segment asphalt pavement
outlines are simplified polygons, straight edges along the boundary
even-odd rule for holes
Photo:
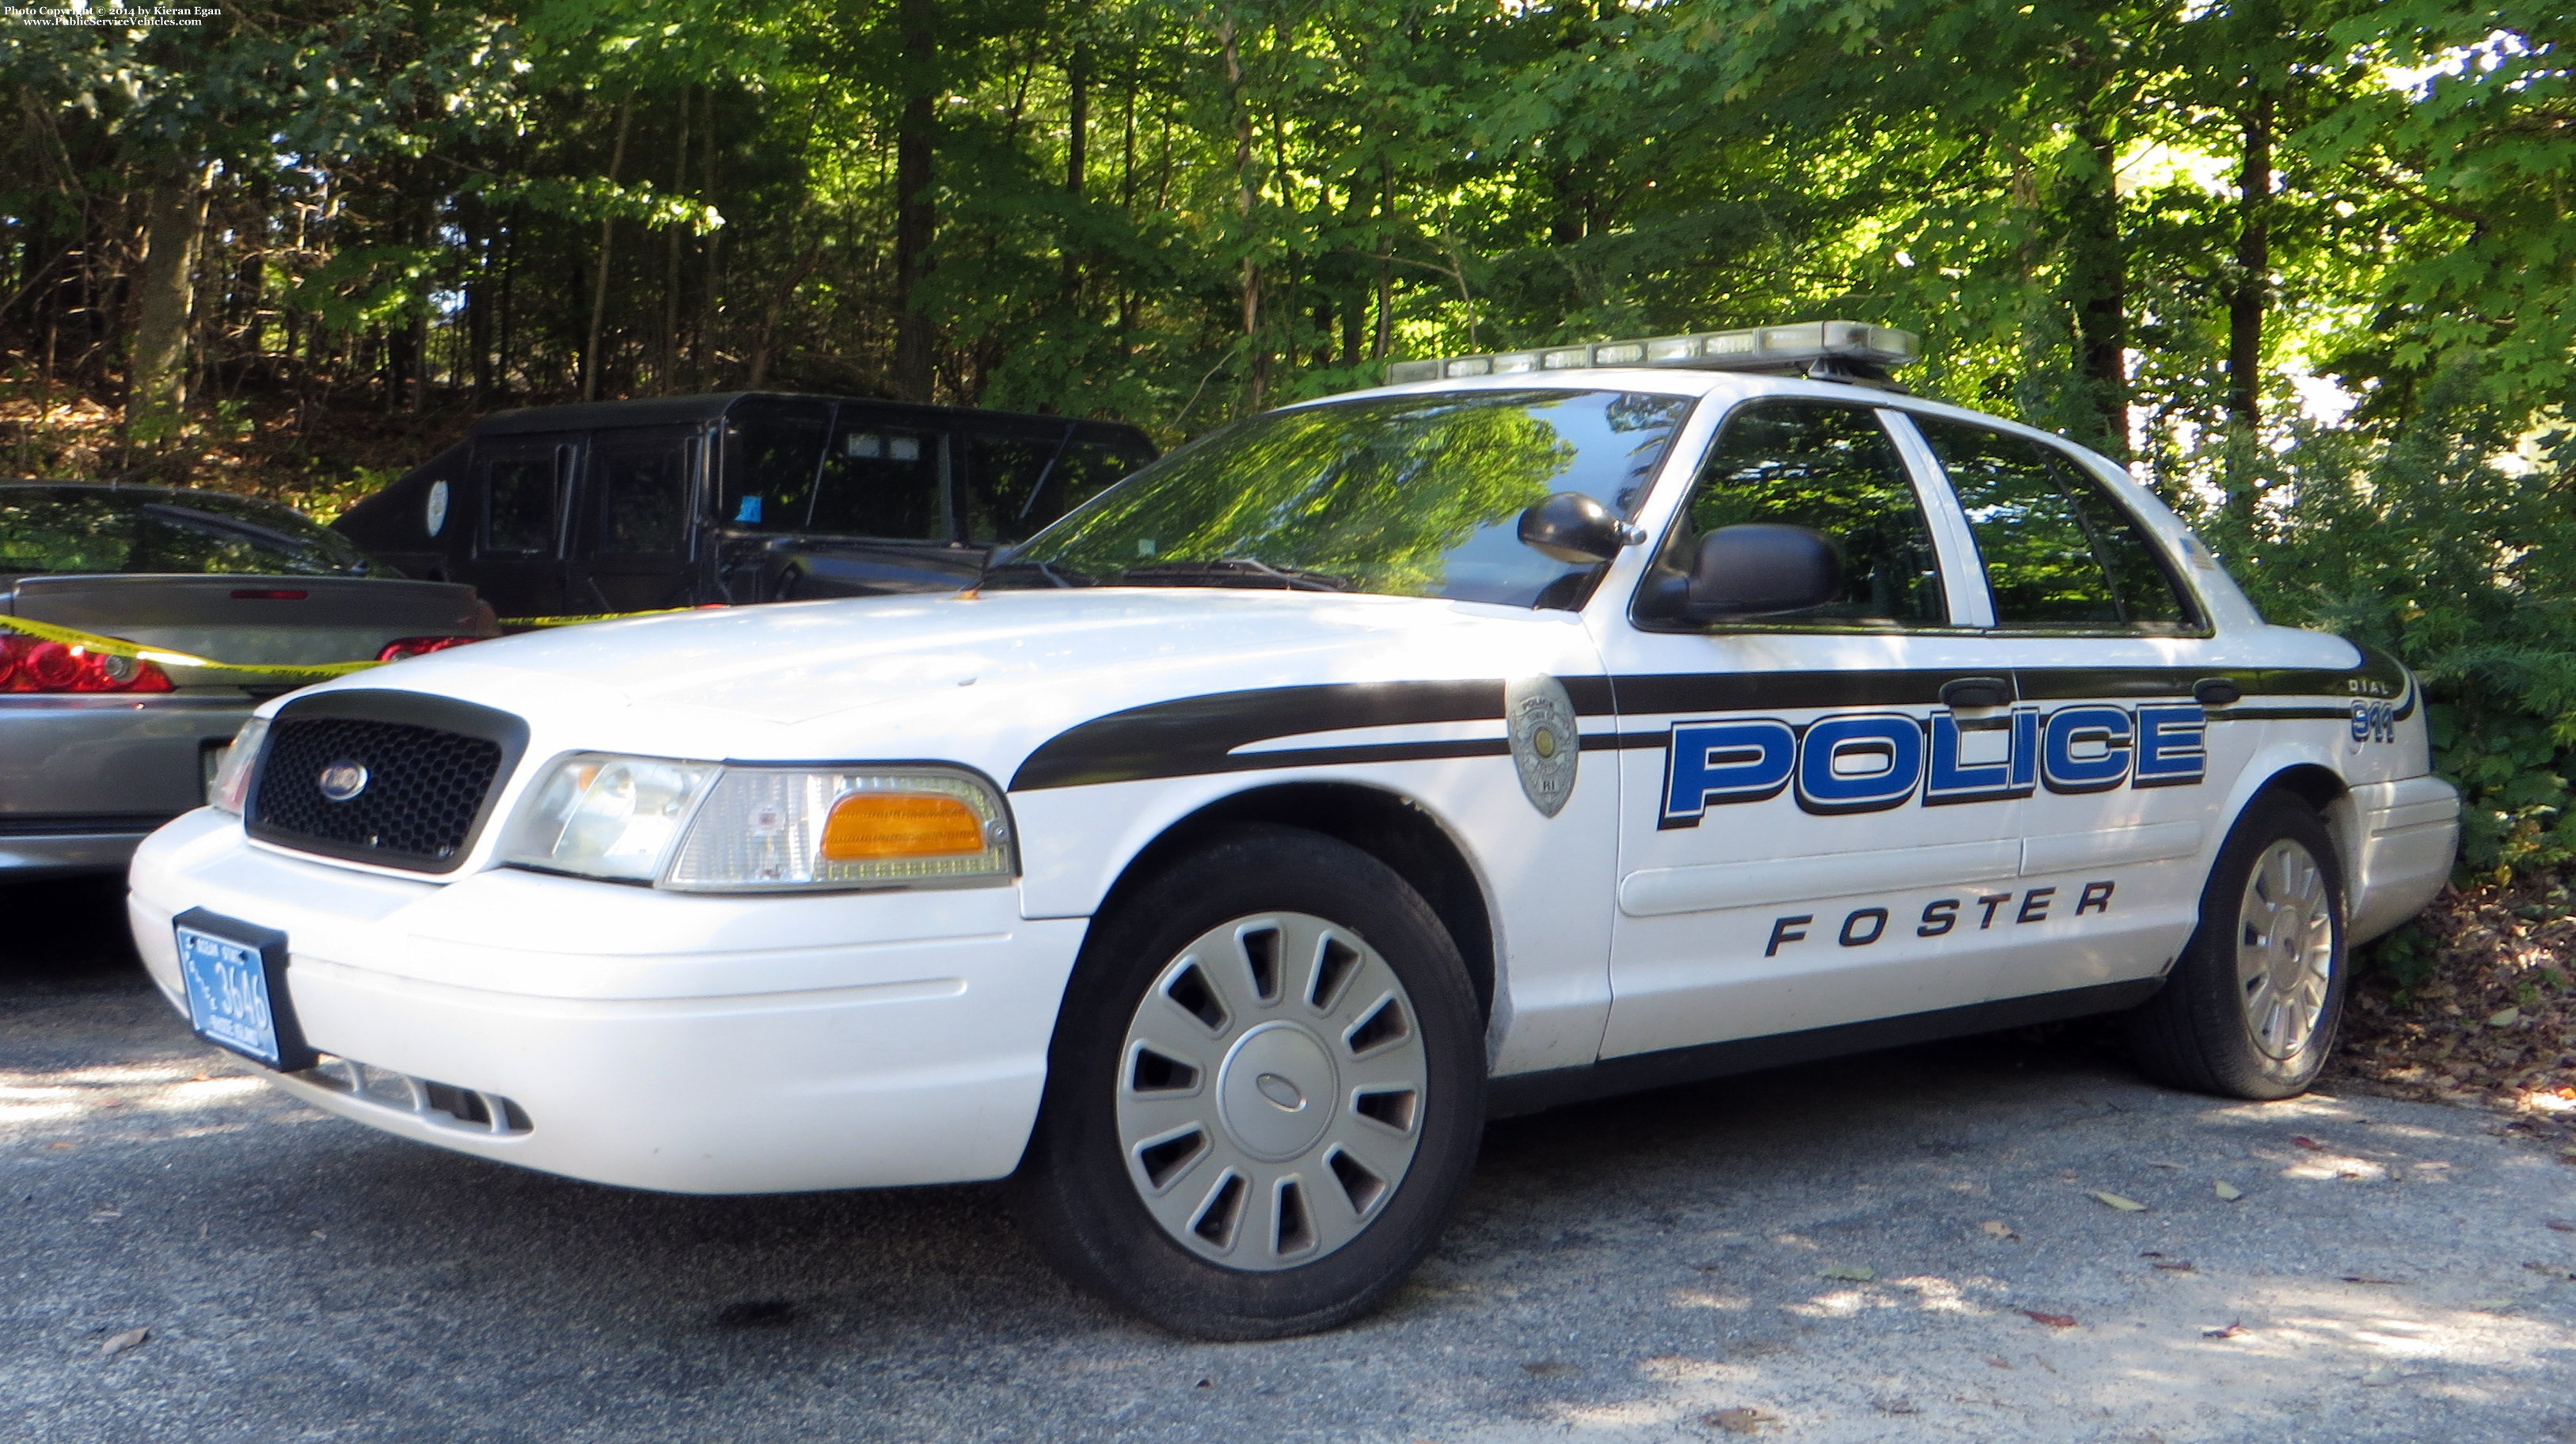
[[[0,1440],[53,1444],[271,1441],[1303,1440],[1406,1441],[1671,1440],[2576,1441],[2576,1168],[2466,1110],[2351,1096],[2249,1106],[2156,1090],[2129,1074],[2098,1031],[2079,1028],[1891,1052],[1498,1123],[1460,1216],[1429,1263],[1379,1313],[1341,1332],[1275,1344],[1212,1345],[1166,1337],[1068,1290],[1032,1256],[993,1186],[744,1198],[664,1197],[576,1183],[430,1150],[295,1105],[189,1035],[132,961],[113,888],[0,888]]]

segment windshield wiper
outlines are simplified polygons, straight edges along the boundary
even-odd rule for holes
[[[1237,557],[1208,561],[1174,561],[1126,569],[1119,580],[1126,584],[1157,585],[1164,577],[1184,586],[1194,582],[1241,586],[1251,577],[1268,578],[1284,589],[1341,593],[1351,590],[1348,580],[1323,573],[1281,568],[1255,558]]]
[[[1097,580],[1075,573],[1072,579],[1049,563],[1036,560],[1015,560],[989,564],[983,571],[979,586],[986,585],[996,576],[1017,572],[1034,572],[1056,588],[1068,589],[1098,585]]]

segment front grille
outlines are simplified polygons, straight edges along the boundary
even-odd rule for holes
[[[325,693],[285,708],[274,721],[262,755],[246,822],[253,836],[291,848],[418,871],[447,872],[459,865],[478,833],[497,785],[515,762],[525,734],[517,718],[450,700],[385,693]]]

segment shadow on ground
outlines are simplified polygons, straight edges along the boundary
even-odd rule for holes
[[[15,1276],[0,1305],[0,1437],[53,1441],[1006,1439],[1681,1440],[1755,1431],[1803,1439],[2576,1439],[2563,1379],[2576,1351],[2576,1235],[2552,1230],[2576,1173],[2488,1136],[2477,1114],[2376,1099],[2237,1106],[2144,1087],[2089,1028],[1920,1048],[1593,1105],[1495,1125],[1467,1203],[1437,1253],[1385,1310],[1347,1331],[1279,1344],[1214,1346],[1162,1337],[1065,1289],[1022,1244],[998,1186],[743,1198],[666,1197],[595,1187],[436,1152],[295,1106],[192,1038],[136,970],[111,890],[0,899],[9,912],[55,911],[0,968],[0,1255]],[[140,1326],[150,1339],[110,1357],[100,1345]]]

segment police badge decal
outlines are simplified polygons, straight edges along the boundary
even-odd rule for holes
[[[1565,688],[1552,676],[1540,675],[1510,680],[1506,685],[1505,707],[1510,749],[1523,790],[1531,803],[1543,816],[1554,817],[1564,808],[1575,785],[1581,744],[1575,713]]]

